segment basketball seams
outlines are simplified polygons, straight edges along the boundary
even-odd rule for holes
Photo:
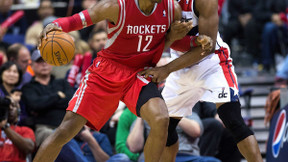
[[[52,51],[52,59],[54,63],[55,66],[56,64],[54,58],[53,44],[55,42],[53,41],[54,35],[56,31],[55,30],[52,36],[52,40],[51,38],[52,42],[51,44],[52,48],[51,47]]]
[[[48,40],[50,41],[46,41],[46,42],[43,48],[42,49],[42,53],[41,51],[42,55],[45,48],[48,44],[50,42],[52,42],[52,40]],[[46,60],[48,60],[47,55],[46,53]],[[44,58],[44,56],[41,57]]]
[[[65,51],[63,50],[62,46],[56,40],[55,43],[57,43],[59,47],[61,48],[62,51],[62,50],[67,60],[66,62],[68,62],[69,59],[68,58]],[[66,63],[63,63],[63,64],[66,64]],[[59,61],[58,61],[59,62]],[[60,64],[60,63],[59,64]]]
[[[74,45],[66,39],[59,37],[54,37],[56,36],[52,37],[55,38],[63,40],[67,42],[75,49]]]
[[[68,35],[67,33],[63,32],[56,31],[52,31],[47,34],[47,39],[43,40],[45,39],[42,40],[43,44],[40,48],[39,50],[40,50],[42,58],[49,64],[56,66],[59,66],[64,65],[68,63],[73,59],[74,55],[75,47],[73,39],[69,36]],[[51,42],[51,47],[50,45]],[[72,49],[71,47],[72,45]]]

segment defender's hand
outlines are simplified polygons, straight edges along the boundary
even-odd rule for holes
[[[41,46],[42,39],[47,39],[47,34],[52,31],[62,31],[61,27],[60,27],[53,23],[48,24],[45,28],[44,28],[40,34],[38,39],[37,48],[39,49]]]
[[[206,52],[210,52],[212,49],[213,45],[213,41],[209,36],[203,35],[199,35],[196,40],[196,44],[202,47],[202,51],[203,50]]]
[[[193,26],[192,24],[193,24],[192,20],[188,20],[190,21],[176,21],[172,23],[171,28],[167,36],[167,38],[174,42],[175,41],[181,39],[191,30]]]
[[[161,66],[163,67],[157,67],[149,69],[147,69],[143,71],[139,72],[139,75],[143,76],[145,78],[151,77],[152,78],[152,82],[159,83],[164,80],[168,77],[170,73],[165,66]]]

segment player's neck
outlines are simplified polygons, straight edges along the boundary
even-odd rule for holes
[[[139,7],[142,12],[148,15],[151,13],[154,8],[155,3],[154,3],[149,0],[138,0]]]

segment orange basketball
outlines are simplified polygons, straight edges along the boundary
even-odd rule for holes
[[[47,39],[42,39],[41,45],[39,50],[44,61],[51,65],[58,66],[64,65],[69,63],[73,58],[74,57],[75,47],[74,42],[70,35],[64,32],[58,31],[52,31],[47,34]]]

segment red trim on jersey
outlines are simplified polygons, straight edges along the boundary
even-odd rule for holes
[[[123,14],[124,14],[122,6],[120,2],[122,0],[117,0],[117,1],[119,8],[118,18],[116,24],[112,24],[112,23],[108,21],[108,29],[111,28],[118,26],[118,24],[121,23],[122,22],[121,19],[121,15],[123,18]],[[122,16],[121,14],[122,12]],[[120,26],[122,24],[119,25]]]
[[[112,24],[112,23],[108,21],[108,22],[109,28],[110,26],[113,27],[117,26],[120,20],[122,9],[121,10],[121,5],[120,0],[117,0],[118,6],[119,6],[118,17],[116,24]]]
[[[220,66],[221,66],[225,77],[229,86],[230,87],[234,87],[235,85],[238,90],[238,84],[237,86],[236,78],[232,69],[231,70],[232,64],[232,60],[229,56],[229,53],[227,48],[225,48],[222,47],[214,52],[216,53],[214,54],[218,54],[218,56],[220,60]]]

